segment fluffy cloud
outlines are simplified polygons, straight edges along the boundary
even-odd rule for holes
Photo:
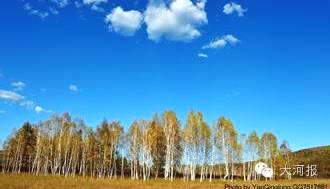
[[[16,81],[18,82],[13,82],[11,83],[12,87],[14,87],[15,92],[16,91],[20,91],[24,89],[26,85],[25,83],[21,81]]]
[[[226,14],[231,14],[235,12],[239,15],[237,16],[244,16],[244,14],[247,10],[242,8],[242,6],[233,2],[229,3],[228,2],[225,6],[224,4],[223,11]]]
[[[111,13],[106,16],[105,21],[105,22],[109,24],[109,29],[126,36],[133,36],[136,32],[136,31],[140,29],[143,19],[143,18],[142,14],[138,11],[132,10],[128,11],[124,11],[121,7],[117,7],[113,9]]]
[[[197,56],[201,58],[208,58],[208,55],[204,53],[198,53]]]
[[[40,113],[41,112],[45,110],[41,107],[40,106],[36,106],[34,110],[35,110],[36,113]]]
[[[126,11],[119,6],[115,8],[106,16],[105,20],[110,30],[126,36],[133,36],[141,27],[145,22],[148,38],[154,41],[168,40],[175,41],[181,41],[188,42],[202,35],[201,34],[200,28],[204,25],[208,23],[207,15],[205,9],[206,0],[147,0],[149,1],[143,13],[136,10],[130,10]],[[22,0],[24,7],[29,14],[37,16],[43,19],[51,15],[57,15],[60,13],[61,9],[70,5],[80,8],[85,5],[89,7],[93,10],[105,12],[101,5],[108,3],[110,0],[48,0],[44,2],[50,2],[46,5],[41,5],[41,1],[26,0]]]
[[[2,90],[0,88],[0,99],[6,100],[8,101],[17,102],[25,99],[25,97],[17,93],[12,91]]]
[[[72,84],[70,85],[69,86],[69,90],[73,92],[74,92],[78,91],[78,87],[76,85]]]
[[[189,41],[196,38],[200,36],[201,34],[198,28],[208,22],[206,13],[204,9],[206,0],[200,0],[196,3],[194,3],[190,0],[172,0],[168,5],[162,0],[151,0],[145,12],[145,16],[144,20],[147,26],[147,31],[149,39],[156,41],[158,41],[163,38],[174,41]]]
[[[109,2],[107,1],[109,0],[83,0],[83,4],[91,7],[92,10],[103,12],[104,10],[104,9],[100,7],[100,4],[105,3]]]
[[[225,47],[228,43],[232,45],[234,45],[238,43],[240,41],[237,38],[232,35],[228,34],[230,35],[225,35],[220,38],[217,38],[213,40],[207,44],[202,47],[202,49],[212,49],[221,48]]]

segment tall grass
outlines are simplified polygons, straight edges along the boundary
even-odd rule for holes
[[[173,189],[223,189],[226,183],[222,181],[214,180],[211,184],[207,181],[201,182],[197,181],[193,182],[184,182],[180,179],[178,179],[171,183],[171,182],[160,179],[156,180],[145,181],[134,181],[130,179],[114,179],[116,180],[102,179],[91,178],[75,177],[76,178],[70,177],[66,178],[61,176],[37,176],[25,174],[4,174],[0,173],[0,189],[164,189],[168,188]],[[299,180],[294,180],[288,181],[284,180],[267,182],[269,184],[327,184],[329,189],[330,183],[330,179],[303,179]],[[252,182],[235,181],[233,182],[229,182],[226,184],[239,185],[248,184],[252,184]],[[257,183],[260,184],[266,183],[265,181],[261,181]]]

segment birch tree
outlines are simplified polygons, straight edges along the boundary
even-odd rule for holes
[[[242,168],[243,180],[245,181],[247,180],[246,173],[246,158],[248,154],[247,153],[248,151],[246,147],[247,139],[247,138],[246,134],[240,134],[239,138],[239,142],[241,146],[241,161],[240,161],[242,164]]]
[[[248,170],[247,176],[247,180],[252,180],[252,179],[256,180],[256,174],[254,171],[255,163],[258,158],[259,139],[259,138],[256,132],[254,130],[248,137],[246,143],[248,150],[249,154],[248,155],[248,166],[247,170]]]
[[[159,174],[165,163],[165,153],[166,149],[165,140],[166,142],[164,131],[158,118],[156,114],[155,116],[151,122],[149,122],[147,133],[150,151],[152,157],[153,165],[153,170],[155,177],[155,179],[157,179]]]
[[[237,133],[234,128],[232,123],[231,120],[224,118],[226,117],[221,117],[218,119],[217,126],[217,130],[218,146],[219,148],[222,153],[222,157],[224,162],[225,168],[225,174],[223,178],[225,180],[230,176],[229,169],[229,164],[233,159],[232,155],[233,157],[234,146],[237,141]],[[232,175],[233,177],[233,173],[232,171]]]
[[[163,115],[162,119],[162,123],[164,131],[166,143],[165,167],[164,175],[164,179],[173,181],[174,175],[175,164],[178,159],[180,159],[180,149],[181,151],[180,142],[180,129],[179,122],[177,118],[175,113],[172,111],[166,111]]]
[[[150,174],[152,165],[151,144],[150,138],[148,134],[148,125],[149,125],[147,121],[142,120],[138,122],[139,128],[140,126],[141,135],[141,139],[140,158],[140,164],[142,168],[142,173],[143,179],[144,181],[150,178]]]
[[[239,135],[230,119],[221,116],[210,129],[201,112],[189,112],[184,128],[180,131],[180,122],[173,111],[165,111],[159,121],[157,115],[150,121],[141,120],[133,122],[126,133],[119,121],[109,122],[105,119],[94,129],[86,125],[82,119],[72,119],[67,112],[58,117],[55,113],[50,118],[35,124],[26,123],[9,137],[4,144],[2,171],[15,173],[26,172],[33,174],[74,176],[78,175],[114,179],[120,173],[121,178],[130,173],[130,177],[135,180],[141,178],[148,180],[153,176],[157,179],[160,175],[164,175],[164,179],[172,181],[176,174],[184,174],[184,180],[196,180],[196,175],[200,176],[200,181],[205,180],[208,174],[210,183],[215,176],[222,176],[224,180],[233,179],[241,170],[244,180],[255,180],[257,176],[254,170],[255,163],[259,160],[266,161],[276,174],[278,173],[277,167],[285,161],[291,161],[287,151],[288,147],[285,143],[278,149],[276,136],[269,132],[264,133],[260,139],[255,131],[248,136],[243,134]]]
[[[134,180],[138,180],[139,178],[139,159],[141,147],[140,145],[141,143],[141,131],[139,125],[137,121],[134,121],[129,130],[128,136],[129,142],[129,150],[130,160],[131,174],[131,178]]]
[[[269,132],[265,132],[262,136],[260,141],[259,148],[260,155],[263,160],[267,162],[271,169],[272,168],[274,170],[274,174],[276,170],[275,161],[277,159],[275,159],[278,153],[278,148],[277,139],[275,135],[273,133]],[[275,177],[275,175],[272,176]]]
[[[207,173],[209,156],[211,145],[210,139],[211,135],[211,131],[207,123],[202,120],[200,131],[201,132],[200,136],[201,154],[201,164],[200,181],[203,181],[206,177]]]
[[[187,162],[185,162],[189,167],[190,173],[189,173],[191,181],[196,179],[197,169],[199,165],[201,167],[200,172],[200,181],[203,181],[205,177],[206,171],[207,166],[206,165],[208,158],[210,146],[210,130],[207,124],[204,120],[203,116],[201,112],[189,112],[187,120],[184,130],[183,128],[184,149]]]
[[[282,167],[292,167],[293,163],[293,159],[292,155],[293,155],[291,150],[289,146],[289,142],[286,140],[284,140],[281,144],[279,150],[279,154],[276,159],[276,165]],[[291,180],[292,176],[291,174],[286,174],[284,175],[287,179]],[[280,172],[278,169],[277,168],[277,172]],[[278,173],[280,174],[282,173]]]
[[[217,161],[218,158],[219,160],[220,153],[218,149],[218,144],[217,139],[218,141],[217,134],[217,125],[215,124],[213,124],[211,132],[210,141],[210,156],[209,167],[210,165],[209,172],[209,182],[212,182],[212,179],[214,175],[214,168]]]
[[[31,172],[32,166],[31,168],[31,163],[33,159],[36,140],[36,129],[29,123],[27,122],[23,124],[23,125],[14,135],[12,138],[10,138],[7,144],[7,158],[5,167],[6,171],[10,171],[14,173],[19,173],[22,171],[27,172]]]
[[[185,126],[183,130],[184,149],[185,155],[187,158],[187,166],[189,166],[189,172],[190,178],[191,180],[195,180],[196,171],[197,167],[199,152],[199,144],[200,134],[199,127],[201,119],[199,114],[194,112],[189,112]]]

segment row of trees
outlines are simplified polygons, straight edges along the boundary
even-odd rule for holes
[[[211,181],[215,178],[232,179],[239,177],[245,180],[254,180],[259,178],[254,171],[254,165],[260,160],[264,161],[275,170],[279,162],[279,151],[276,138],[271,132],[266,132],[260,138],[255,131],[248,135],[238,133],[230,119],[221,116],[211,127],[207,124],[201,112],[190,112],[182,128],[178,119],[173,111],[165,111],[160,118],[156,114],[150,121],[142,120],[134,121],[125,133],[120,121],[109,122],[105,120],[94,130],[86,125],[81,119],[72,120],[69,114],[65,113],[61,116],[53,115],[50,119],[34,125],[26,123],[17,131],[10,136],[4,145],[4,158],[2,165],[2,171],[15,173],[26,172],[33,174],[46,174],[72,176],[78,175],[105,178],[115,178],[129,176],[133,179],[141,179],[145,180],[162,177],[167,180],[173,181],[174,177],[181,177],[186,181],[200,179],[200,181],[207,180]]]

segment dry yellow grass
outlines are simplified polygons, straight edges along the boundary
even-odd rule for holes
[[[0,174],[0,189],[163,189],[167,188],[180,189],[223,189],[226,183],[218,180],[213,181],[215,182],[210,183],[206,181],[201,183],[199,181],[186,183],[181,180],[177,180],[172,183],[161,179],[157,180],[153,180],[145,182],[141,181],[133,181],[129,179],[120,179],[114,180],[104,179],[84,178],[80,177],[72,178],[65,178],[61,176],[36,176],[24,174]],[[326,184],[329,189],[330,183],[330,179],[301,179],[297,180],[285,181],[287,180],[266,182],[265,181],[259,182],[254,184],[261,186],[265,184],[274,185],[287,185],[292,186],[295,184]],[[234,185],[238,185],[243,187],[243,184],[247,185],[252,187],[249,189],[254,189],[251,182],[236,181],[234,182],[227,182],[227,184]],[[309,188],[312,189],[327,189],[325,188]],[[298,188],[301,189],[307,189],[305,188]]]

